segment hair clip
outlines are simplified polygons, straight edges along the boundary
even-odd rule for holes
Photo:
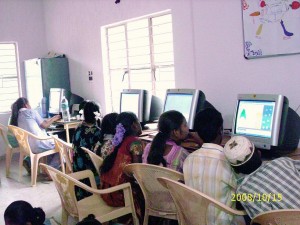
[[[97,120],[100,120],[101,118],[101,113],[96,111],[94,112],[93,112],[95,116],[96,121]]]

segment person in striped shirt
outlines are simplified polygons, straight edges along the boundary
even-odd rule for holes
[[[232,208],[235,208],[235,202],[231,201],[232,194],[235,194],[236,180],[235,174],[223,152],[223,147],[221,146],[223,126],[223,119],[221,113],[213,108],[207,108],[197,114],[195,118],[194,129],[203,140],[204,142],[201,148],[190,154],[185,160],[183,165],[184,179],[186,185],[206,194]],[[233,221],[240,220],[240,224],[244,224],[244,220],[242,217],[236,218],[217,209],[211,207],[208,212],[208,224],[222,225],[235,224]]]
[[[300,161],[285,157],[281,157],[262,164],[262,161],[259,153],[251,142],[246,137],[237,136],[232,138],[225,144],[224,151],[227,158],[236,172],[245,174],[247,174],[238,181],[238,185],[236,193],[233,198],[233,200],[239,201],[242,205],[251,219],[261,213],[272,210],[283,209],[293,209],[300,208]]]

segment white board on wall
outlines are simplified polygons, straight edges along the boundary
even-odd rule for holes
[[[242,0],[243,31],[244,33],[244,55],[247,59],[270,56],[300,53],[300,4],[299,0],[294,1],[290,0]]]

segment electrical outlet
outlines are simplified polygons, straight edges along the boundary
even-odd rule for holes
[[[90,81],[94,80],[93,79],[93,72],[92,71],[88,71],[89,82]]]

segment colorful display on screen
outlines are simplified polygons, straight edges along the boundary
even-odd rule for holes
[[[236,127],[235,125],[236,134],[245,135],[249,135],[253,136],[270,138],[272,134],[272,125],[274,113],[275,103],[274,101],[260,101],[240,100],[239,103],[236,119]]]

